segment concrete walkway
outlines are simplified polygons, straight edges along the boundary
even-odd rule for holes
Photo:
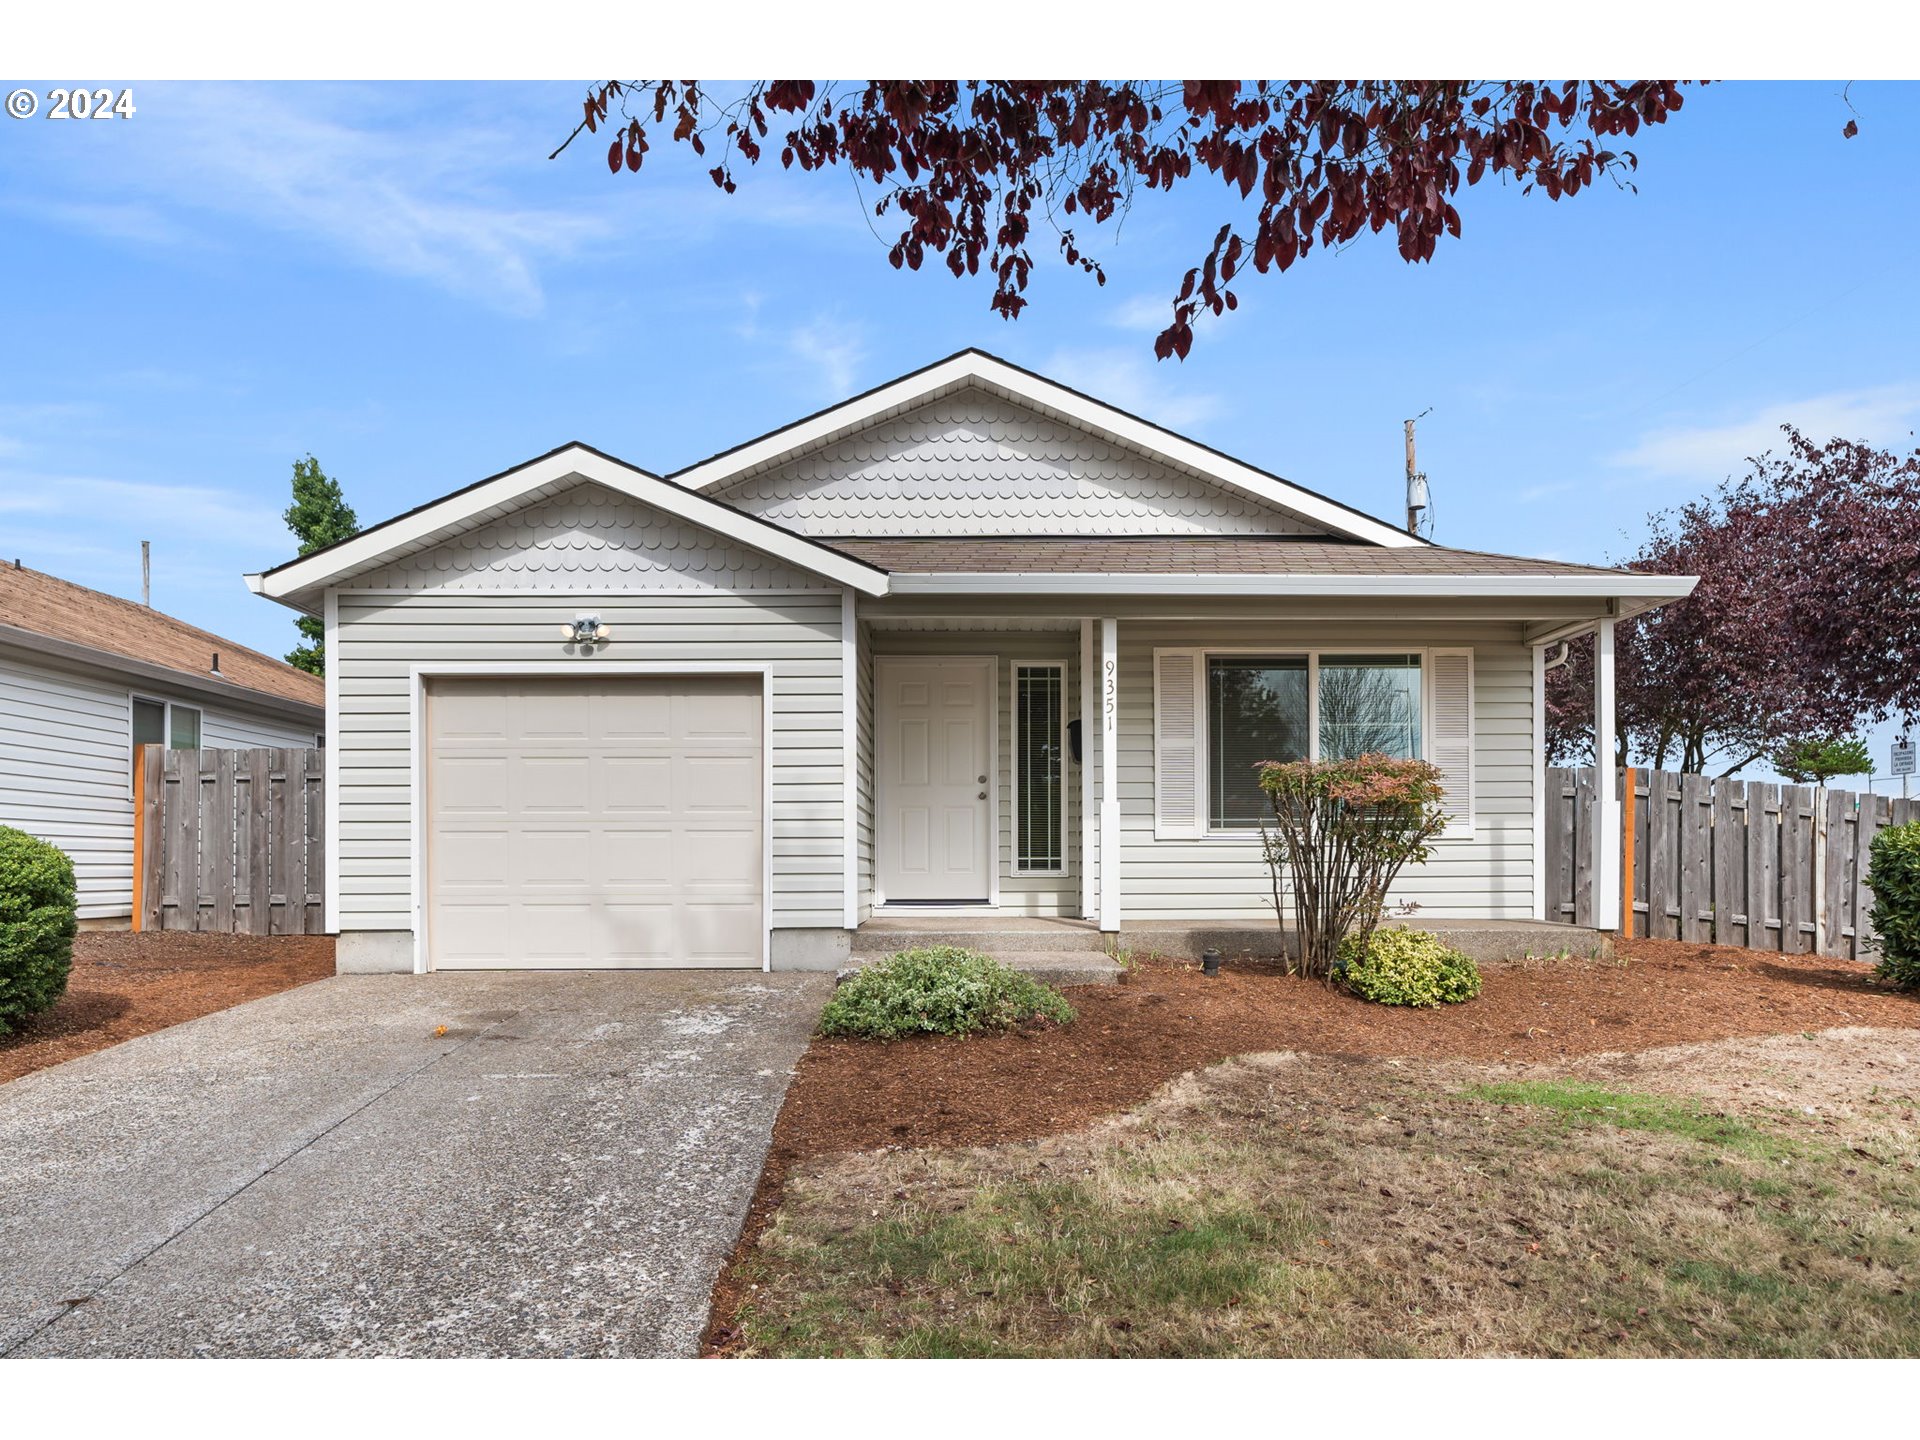
[[[738,1234],[788,1082],[832,977],[731,972],[568,973],[340,976],[222,1012],[0,1086],[0,1355],[687,1355],[695,1352],[714,1276]]]

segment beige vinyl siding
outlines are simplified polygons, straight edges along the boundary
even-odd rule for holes
[[[768,748],[771,790],[771,924],[775,929],[843,926],[843,744],[839,590],[797,594],[664,593],[655,595],[369,594],[341,591],[333,656],[339,685],[340,929],[411,929],[414,925],[410,839],[410,667],[451,662],[549,665],[557,676],[589,674],[596,660],[727,663],[771,666],[772,726]],[[598,613],[615,638],[594,656],[569,655],[563,647],[559,628],[583,610]]]
[[[1171,840],[1154,837],[1153,650],[1158,647],[1321,649],[1352,647],[1470,647],[1474,650],[1476,791],[1473,834],[1439,840],[1428,863],[1403,871],[1391,899],[1418,902],[1418,914],[1444,918],[1529,918],[1532,908],[1532,804],[1531,657],[1513,625],[1466,623],[1390,625],[1289,620],[1191,623],[1121,621],[1119,628],[1119,701],[1118,788],[1121,805],[1122,913],[1125,920],[1168,919],[1272,920],[1270,882],[1257,835]]]
[[[286,720],[247,715],[209,707],[202,710],[202,748],[307,748],[315,746],[324,733],[324,720],[317,716],[309,723],[301,724]],[[193,701],[178,701],[183,705]]]
[[[1019,631],[944,631],[879,630],[874,633],[874,650],[884,656],[991,656],[996,658],[997,770],[999,822],[997,840],[1000,909],[1003,913],[1047,916],[1079,914],[1080,894],[1078,873],[1080,844],[1079,767],[1068,761],[1064,775],[1066,870],[1060,875],[1016,875],[1014,857],[1013,750],[1014,669],[1019,664],[1056,663],[1065,667],[1065,721],[1078,717],[1078,629],[1071,630]]]
[[[25,831],[60,847],[74,862],[81,918],[123,917],[131,913],[132,823],[129,692],[126,685],[10,657],[0,657],[0,823]]]

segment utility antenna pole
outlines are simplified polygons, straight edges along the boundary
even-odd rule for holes
[[[150,541],[144,539],[141,543],[142,565],[142,605],[151,608]]]
[[[1433,412],[1430,407],[1419,416],[1404,421],[1405,452],[1407,531],[1417,535],[1422,534],[1429,507],[1429,494],[1427,477],[1417,469],[1415,432],[1417,420]]]

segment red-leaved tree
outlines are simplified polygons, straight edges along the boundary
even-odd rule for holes
[[[1803,737],[1840,735],[1893,714],[1920,714],[1920,449],[1905,455],[1842,439],[1816,444],[1788,426],[1786,451],[1752,458],[1748,475],[1723,482],[1711,496],[1653,518],[1649,538],[1626,567],[1701,577],[1690,598],[1620,624],[1616,629],[1617,760],[1729,774]],[[1592,641],[1576,643],[1568,664],[1549,673],[1548,749],[1560,759],[1590,758],[1592,746]]]
[[[1086,253],[1076,227],[1105,224],[1126,213],[1139,189],[1162,190],[1208,176],[1233,200],[1257,206],[1250,221],[1227,220],[1171,298],[1169,324],[1155,339],[1158,356],[1187,356],[1201,309],[1217,315],[1238,305],[1233,285],[1246,271],[1284,270],[1310,251],[1391,227],[1406,261],[1431,260],[1441,236],[1460,236],[1459,191],[1491,175],[1559,200],[1606,178],[1626,186],[1637,159],[1609,142],[1665,120],[1683,104],[1679,81],[1271,81],[1076,82],[872,80],[851,82],[759,81],[719,98],[702,81],[636,80],[598,83],[585,98],[583,118],[556,155],[583,132],[610,134],[605,160],[611,170],[637,172],[660,133],[713,160],[710,179],[727,194],[736,191],[738,170],[776,152],[781,166],[819,172],[842,165],[877,188],[874,216],[898,215],[899,231],[888,252],[892,266],[918,269],[931,253],[957,276],[989,271],[993,311],[1012,319],[1025,307],[1035,224],[1048,226],[1065,261],[1104,282],[1102,267]]]

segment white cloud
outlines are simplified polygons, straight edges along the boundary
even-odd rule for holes
[[[1836,437],[1904,447],[1920,419],[1920,383],[1912,382],[1837,393],[1769,405],[1745,417],[1708,425],[1660,428],[1643,435],[1635,445],[1610,457],[1613,464],[1670,477],[1716,480],[1743,470],[1747,457],[1785,446],[1780,426],[1791,423],[1817,443]]]
[[[255,547],[270,555],[288,545],[277,508],[229,491],[204,486],[131,481],[93,476],[0,470],[0,517],[5,517],[10,539],[39,521],[42,540],[70,548],[77,526],[97,531],[103,519],[127,533],[144,526],[158,533],[190,533],[197,543],[232,543]]]
[[[860,327],[824,318],[820,318],[790,331],[784,339],[788,352],[819,376],[822,386],[837,399],[857,393],[856,374],[866,355],[866,348]]]
[[[1124,348],[1059,349],[1039,369],[1046,375],[1095,398],[1173,430],[1194,426],[1221,415],[1225,407],[1222,396],[1179,385],[1180,368],[1175,361],[1158,362],[1140,346]]]
[[[526,205],[504,194],[512,167],[529,163],[523,139],[474,122],[465,113],[443,112],[435,124],[409,123],[392,130],[378,128],[379,97],[360,87],[166,86],[149,105],[151,113],[102,166],[87,171],[92,189],[87,197],[16,197],[56,221],[117,239],[176,242],[197,216],[219,224],[192,226],[217,243],[220,228],[237,220],[318,244],[375,270],[412,277],[514,314],[538,314],[544,303],[539,268],[610,234],[610,222],[566,209]],[[108,167],[113,188],[149,196],[103,204],[93,198]]]
[[[1169,294],[1147,294],[1143,293],[1121,302],[1107,313],[1106,322],[1112,327],[1156,336],[1171,324],[1173,319],[1173,304]],[[1202,306],[1195,314],[1192,321],[1196,334],[1204,334],[1225,319]],[[1237,308],[1230,313],[1243,321],[1248,308],[1248,300],[1236,285]]]

